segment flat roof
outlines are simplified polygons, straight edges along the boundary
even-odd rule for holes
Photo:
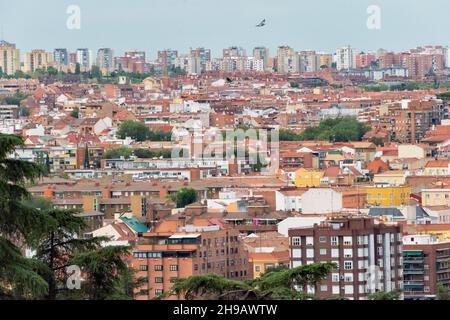
[[[197,238],[201,236],[200,234],[177,234],[179,235],[175,234],[177,235],[173,235],[168,238],[171,239],[176,239],[193,238]]]

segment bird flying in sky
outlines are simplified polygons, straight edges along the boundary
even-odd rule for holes
[[[265,26],[266,22],[266,19],[263,19],[260,23],[255,26],[257,27],[261,27]]]

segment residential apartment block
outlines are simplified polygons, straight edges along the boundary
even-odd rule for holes
[[[20,70],[20,50],[16,48],[16,44],[9,43],[3,40],[0,40],[0,67],[4,73],[8,75],[12,75],[18,70]]]
[[[381,291],[389,292],[393,290],[403,288],[402,236],[400,227],[395,225],[388,225],[375,222],[374,218],[364,217],[342,217],[340,218],[331,218],[320,224],[316,224],[312,227],[290,229],[288,232],[290,240],[290,259],[292,268],[318,262],[333,262],[338,265],[325,280],[321,281],[315,288],[310,287],[306,290],[319,298],[334,296],[339,296],[357,300],[365,300],[370,293]]]
[[[167,220],[159,225],[153,232],[143,234],[138,245],[134,247],[132,266],[138,270],[137,276],[146,278],[146,282],[138,291],[138,300],[145,300],[157,297],[164,293],[169,293],[175,279],[185,278],[194,275],[213,273],[221,275],[229,279],[246,279],[250,277],[248,259],[242,243],[239,238],[239,232],[235,229],[222,226],[206,219],[195,219],[192,224],[184,224],[180,216],[180,220]]]
[[[403,238],[404,294],[405,299],[435,299],[440,285],[449,292],[450,286],[450,241],[440,241],[436,235],[424,235],[416,234],[414,235],[408,235]]]

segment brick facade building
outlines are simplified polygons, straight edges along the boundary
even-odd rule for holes
[[[374,219],[367,217],[338,217],[328,219],[321,224],[306,228],[289,229],[290,247],[290,261],[293,268],[298,266],[321,262],[334,262],[338,264],[338,268],[332,271],[330,275],[315,288],[308,288],[309,293],[313,293],[318,298],[334,296],[341,296],[349,299],[360,300],[366,299],[368,294],[380,291],[390,292],[395,289],[401,289],[403,280],[401,254],[401,231],[399,226],[381,224],[377,224]]]

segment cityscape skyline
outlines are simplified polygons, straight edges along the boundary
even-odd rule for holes
[[[424,4],[416,0],[245,0],[153,0],[115,1],[61,0],[0,2],[0,248],[0,301],[49,301],[144,300],[158,308],[158,301],[165,300],[162,318],[206,318],[268,316],[278,320],[293,316],[279,301],[299,310],[315,299],[315,312],[324,315],[317,303],[346,300],[445,300],[450,301],[450,73],[449,0],[434,0]],[[412,311],[409,306],[401,310],[403,316]],[[208,308],[206,300],[220,301]]]
[[[151,58],[155,58],[157,51],[166,48],[175,48],[182,52],[194,47],[209,47],[214,57],[225,47],[236,45],[247,49],[258,46],[265,46],[272,50],[276,50],[277,46],[285,44],[298,48],[329,52],[335,48],[349,44],[356,48],[363,48],[369,51],[383,48],[387,50],[400,51],[418,45],[449,44],[450,40],[445,34],[431,31],[443,30],[450,26],[445,19],[445,7],[450,5],[444,1],[438,0],[426,5],[416,4],[402,0],[391,3],[387,1],[379,1],[375,4],[380,8],[381,30],[368,30],[366,23],[369,16],[367,9],[374,1],[344,1],[349,6],[341,6],[335,3],[324,6],[323,0],[315,3],[287,1],[282,2],[286,5],[280,7],[278,2],[268,1],[262,2],[247,1],[240,6],[241,10],[232,10],[237,7],[236,1],[220,2],[211,7],[203,0],[167,1],[154,1],[150,4],[139,0],[135,1],[133,8],[126,8],[127,15],[120,15],[125,9],[122,4],[112,3],[105,7],[82,0],[77,2],[81,13],[81,24],[79,30],[71,30],[66,27],[66,21],[70,15],[65,12],[71,3],[67,1],[52,2],[53,10],[43,11],[47,6],[23,0],[8,4],[0,3],[0,17],[3,39],[16,43],[22,50],[27,51],[38,48],[47,50],[60,47],[72,49],[74,42],[80,47],[96,48],[111,47],[119,54],[131,49],[145,50]],[[262,28],[255,28],[256,23],[262,18],[267,19],[267,25]],[[92,15],[102,10],[106,13],[104,16]],[[306,32],[313,24],[315,33]],[[24,19],[13,19],[19,12]],[[163,24],[164,32],[152,32],[159,29]],[[233,16],[232,22],[222,17]],[[297,24],[299,29],[293,28],[294,20]],[[246,10],[246,6],[251,6],[254,10]],[[309,12],[301,15],[296,16],[300,12]],[[150,11],[151,19],[147,18]],[[170,14],[170,20],[165,19]],[[207,25],[214,25],[212,29]],[[414,38],[410,37],[413,32]]]
[[[78,48],[75,53],[63,48],[55,48],[53,52],[37,49],[24,53],[21,60],[20,50],[16,45],[2,40],[0,44],[0,70],[10,76],[20,77],[19,71],[27,73],[50,67],[56,68],[56,70],[70,73],[90,70],[93,65],[97,66],[101,72],[105,75],[115,70],[144,74],[156,71],[166,75],[170,71],[197,75],[209,71],[223,71],[227,72],[242,71],[293,73],[315,72],[323,69],[334,68],[338,70],[354,70],[357,74],[363,72],[366,77],[377,79],[382,79],[386,74],[404,77],[422,77],[444,72],[449,66],[450,60],[450,48],[442,46],[429,46],[413,48],[405,52],[389,52],[385,50],[379,50],[375,52],[362,52],[350,46],[338,48],[335,53],[328,53],[312,51],[297,51],[293,48],[288,46],[278,46],[275,56],[271,55],[268,48],[256,46],[250,54],[242,47],[230,47],[222,49],[222,58],[211,58],[211,49],[205,48],[192,49],[186,54],[180,54],[177,50],[169,49],[159,50],[157,60],[148,60],[145,51],[132,50],[127,52],[122,56],[114,56],[114,49],[106,48],[98,49],[96,59],[91,49],[87,48]]]

